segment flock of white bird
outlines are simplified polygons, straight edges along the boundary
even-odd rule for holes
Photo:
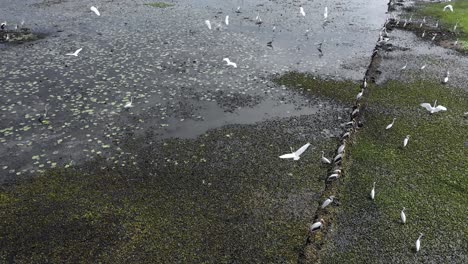
[[[307,143],[294,152],[291,147],[291,152],[278,157],[282,159],[292,159],[296,161],[300,159],[301,155],[305,152],[311,143]],[[343,157],[344,151],[346,144],[346,140],[350,135],[349,129],[342,137],[342,143],[337,150],[337,154],[333,160],[333,163],[340,164]],[[426,109],[431,114],[432,114],[442,111],[447,111],[446,107],[441,105],[437,105],[437,100],[435,100],[434,105],[427,103],[421,103],[420,106]],[[324,224],[324,220],[320,218],[320,220],[312,224],[309,229],[310,232],[314,232],[321,229]],[[380,34],[378,45],[389,40],[389,39],[386,27],[385,25]],[[341,173],[341,167],[337,166],[333,171],[331,175],[327,178],[327,181],[338,179]],[[367,81],[365,78],[360,91],[356,97],[356,102],[362,98],[367,87]],[[348,123],[354,127],[355,123],[354,117],[359,113],[359,105],[358,103],[351,115],[352,120]],[[322,203],[321,208],[323,209],[333,203],[335,196],[330,196]],[[331,160],[324,156],[324,151],[322,151],[320,162],[324,164],[332,164]],[[423,236],[421,232],[420,235],[416,241],[415,246],[416,253],[420,250],[421,240]],[[407,219],[405,212],[405,208],[404,206],[400,213],[401,223],[405,224]],[[376,192],[376,182],[374,182],[370,193],[370,199],[374,200]],[[403,147],[407,146],[411,135],[407,135],[403,140]],[[393,121],[384,128],[387,130],[391,129],[395,123],[396,118],[393,118]],[[448,5],[443,8],[443,11],[449,10],[453,12],[453,5]],[[447,84],[449,77],[449,72],[448,70],[442,83]],[[305,10],[300,6],[300,14],[305,17]],[[324,18],[328,18],[328,11],[325,7]],[[405,70],[409,64],[407,63],[399,70]],[[427,65],[425,64],[420,68],[421,70],[425,69]],[[405,25],[410,22],[405,21]],[[424,18],[422,23],[426,22]],[[457,25],[456,24],[454,28],[455,30]],[[435,36],[431,39],[434,40]]]

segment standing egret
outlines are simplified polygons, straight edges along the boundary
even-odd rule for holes
[[[373,187],[370,193],[370,197],[373,201],[375,197],[375,186],[376,182],[373,182]]]
[[[457,46],[458,42],[458,39],[456,39],[455,43],[454,41],[454,46]]]
[[[426,31],[424,30],[421,36],[423,39],[425,37]]]
[[[99,11],[95,6],[91,6],[90,10],[96,14],[98,16],[100,16],[100,12]]]
[[[435,105],[437,104],[437,100],[435,100],[434,105],[435,106],[432,106],[428,103],[423,103],[419,105],[423,107],[427,110],[432,114],[440,111],[447,111],[447,108],[441,105]]]
[[[209,29],[210,31],[212,28],[211,24],[209,20],[205,20],[205,23]]]
[[[310,232],[314,232],[320,229],[321,229],[322,225],[324,224],[324,220],[322,219],[319,220],[321,221],[316,222],[311,225],[309,230]]]
[[[454,12],[453,7],[452,5],[446,5],[443,9],[443,11],[446,11],[448,9],[452,12]]]
[[[425,64],[419,69],[424,70],[427,66],[427,64]]]
[[[298,160],[300,159],[300,155],[310,146],[310,143],[308,143],[306,144],[296,151],[291,153],[286,154],[279,156],[280,158],[285,159],[289,159]]]
[[[367,81],[365,77],[363,83],[363,88],[367,88]]]
[[[334,197],[335,198],[334,196],[331,196],[328,198],[322,203],[321,208],[323,209],[333,202]]]
[[[335,163],[341,160],[342,160],[343,156],[343,153],[340,153],[334,157],[334,161]]]
[[[393,118],[392,124],[391,122],[390,124],[386,126],[386,130],[390,129],[391,127],[392,129],[392,125],[393,126],[396,119],[397,118]]]
[[[72,53],[70,53],[64,54],[67,56],[73,56],[77,57],[80,52],[81,52],[83,48],[81,48]]]
[[[405,208],[404,206],[403,209],[402,209],[400,214],[401,220],[401,221],[404,225],[406,222],[406,216],[404,212]]]
[[[443,84],[446,84],[449,80],[449,74],[450,74],[448,70],[446,73],[446,76],[444,77]]]
[[[300,14],[305,17],[305,15],[306,15],[302,6],[300,8]]]
[[[435,33],[432,38],[431,41],[434,41],[437,35],[437,33]]]
[[[238,6],[236,11],[234,12],[239,13],[241,13],[240,8],[242,7]]]
[[[458,26],[458,23],[460,22],[457,21],[453,28],[453,31],[457,31],[456,30]]]
[[[356,100],[360,100],[363,95],[364,91],[364,88],[362,88],[360,92],[357,94],[356,99]]]
[[[226,15],[225,20],[225,24],[228,25],[229,25],[229,15]]]
[[[435,25],[435,28],[438,28],[439,24],[439,21],[437,21]]]
[[[231,62],[229,58],[222,58],[224,59],[222,60],[227,62],[227,66],[234,66],[232,67],[237,68],[237,64],[233,62]]]
[[[339,146],[339,147],[337,151],[338,155],[339,154],[345,153],[344,152],[346,145],[346,140],[343,140],[343,144]]]
[[[125,109],[132,108],[133,106],[133,97],[132,95],[130,102],[127,102],[124,106]]]
[[[421,243],[420,239],[422,238],[423,234],[424,233],[420,233],[420,235],[417,240],[416,243],[416,251],[417,253],[420,249],[420,243]]]
[[[325,7],[324,12],[324,20],[327,20],[328,16],[328,9],[329,8]]]
[[[324,157],[324,151],[322,151],[321,162],[325,164],[331,164],[331,162],[328,158]]]
[[[410,136],[411,135],[407,135],[404,140],[403,143],[403,147],[406,147],[408,143]]]
[[[408,63],[404,63],[406,64],[401,68],[401,70],[405,70],[407,67]]]

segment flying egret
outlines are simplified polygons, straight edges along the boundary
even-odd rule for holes
[[[404,206],[403,209],[402,209],[400,214],[401,220],[401,221],[404,225],[406,222],[406,216],[404,212],[405,208]]]
[[[425,64],[419,69],[424,70],[427,66],[427,64]]]
[[[424,233],[420,233],[420,235],[417,240],[416,243],[416,251],[417,253],[420,249],[420,243],[421,243],[420,239],[422,238],[423,234]]]
[[[328,9],[329,8],[325,7],[324,12],[324,20],[327,20],[328,16]]]
[[[404,140],[403,143],[403,147],[406,147],[408,143],[410,136],[411,135],[407,135]]]
[[[336,197],[333,196],[331,196],[328,198],[322,203],[321,208],[323,209],[332,203],[334,198]]]
[[[314,232],[320,229],[321,229],[322,225],[323,225],[324,221],[323,219],[320,219],[320,221],[316,222],[311,225],[309,230],[310,232]]]
[[[209,20],[205,20],[205,23],[210,30],[212,29],[211,24]]]
[[[65,55],[69,56],[73,56],[77,57],[80,52],[81,52],[82,48],[80,48],[73,53],[68,53]]]
[[[125,109],[132,108],[133,106],[133,97],[132,95],[130,102],[127,102],[124,106]]]
[[[229,25],[229,15],[226,15],[225,20],[225,24],[228,25]]]
[[[100,12],[99,11],[95,6],[91,6],[90,10],[96,14],[98,16],[100,16]]]
[[[300,8],[300,14],[305,17],[305,15],[306,15],[302,6]]]
[[[393,118],[392,124],[391,122],[390,124],[386,126],[386,130],[390,129],[391,127],[392,129],[392,125],[393,126],[396,119],[397,118]]]
[[[296,151],[291,153],[286,154],[279,156],[280,158],[285,159],[289,159],[298,160],[300,159],[300,155],[310,146],[310,143],[307,143]]]
[[[222,60],[227,62],[227,66],[234,66],[232,67],[237,68],[237,64],[233,62],[231,62],[229,58],[222,58],[224,59]]]
[[[375,186],[376,182],[374,182],[373,185],[373,187],[370,194],[370,197],[373,201],[375,197]]]
[[[321,162],[325,164],[331,164],[331,161],[327,158],[324,156],[324,151],[322,151]]]
[[[447,108],[441,105],[435,105],[437,104],[437,100],[435,100],[434,105],[435,106],[432,106],[428,103],[423,103],[419,105],[423,107],[432,114],[440,111],[447,111]]]
[[[443,11],[446,11],[448,9],[452,12],[454,12],[453,7],[452,5],[446,5],[443,9]]]

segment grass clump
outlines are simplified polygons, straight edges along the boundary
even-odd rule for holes
[[[163,2],[155,2],[151,3],[147,3],[143,4],[145,5],[157,8],[165,8],[173,6],[175,4],[171,4]]]
[[[392,81],[378,87],[371,86],[366,97],[365,125],[357,134],[347,151],[347,160],[344,164],[347,174],[342,180],[338,196],[340,205],[331,239],[321,252],[321,263],[465,263],[468,256],[468,227],[465,223],[468,186],[468,149],[465,145],[467,140],[468,123],[464,115],[468,106],[468,94],[460,90],[452,89],[435,82],[421,81],[406,83]],[[425,102],[433,103],[435,99],[448,108],[448,112],[440,112],[432,115],[418,104]],[[295,84],[305,90],[309,89],[314,97],[316,88],[322,93],[322,88],[317,88],[314,80],[307,80],[305,75],[295,80],[306,80]],[[414,245],[420,231],[423,235],[421,251],[415,254]],[[404,206],[408,221],[404,225],[400,223],[400,211]],[[376,182],[376,193],[374,202],[369,197],[373,182]],[[340,90],[330,90],[325,94],[336,93],[336,98],[343,100]],[[408,146],[403,149],[403,140],[407,134],[411,136]],[[384,130],[395,116],[397,120],[391,130]]]

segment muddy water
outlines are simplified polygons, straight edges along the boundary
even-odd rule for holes
[[[1,0],[2,18],[12,27],[24,20],[26,26],[47,37],[36,42],[19,45],[8,44],[1,47],[0,71],[1,87],[0,104],[1,132],[0,137],[2,165],[1,179],[11,178],[51,167],[88,159],[96,155],[111,156],[115,147],[111,143],[118,141],[129,128],[139,135],[151,128],[162,137],[194,137],[211,128],[234,123],[254,123],[274,117],[294,116],[330,110],[320,108],[325,102],[318,100],[307,100],[271,83],[271,76],[293,70],[313,72],[317,75],[358,80],[362,78],[378,31],[385,18],[386,1],[327,1],[329,13],[328,22],[324,24],[323,15],[325,4],[321,1],[303,2],[306,18],[299,15],[299,3],[287,1],[175,1],[173,7],[162,9],[143,5],[144,1],[116,1],[100,3],[101,18],[89,11],[90,2],[36,0],[16,2]],[[37,121],[43,114],[47,104],[49,125],[42,124]],[[237,69],[226,66],[222,60],[226,56],[239,65]],[[64,55],[79,48],[84,48],[77,58]],[[128,111],[122,108],[134,96],[134,107]],[[208,30],[204,22],[207,18],[213,23],[213,30]],[[224,20],[225,15],[230,15],[230,25],[218,24]],[[263,22],[259,25],[254,22],[258,13]],[[321,42],[322,54],[316,49]],[[339,111],[343,108],[337,105],[333,111]],[[234,12],[239,5],[241,13]],[[272,48],[266,45],[272,40]]]

